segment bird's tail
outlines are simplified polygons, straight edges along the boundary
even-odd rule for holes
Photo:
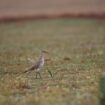
[[[34,66],[33,66],[29,68],[24,71],[23,73],[26,73],[34,70]]]
[[[27,69],[22,73],[26,73],[29,72],[29,69]]]
[[[29,70],[26,70],[22,73],[26,73],[30,71]]]

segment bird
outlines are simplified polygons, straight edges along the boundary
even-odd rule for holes
[[[38,60],[36,63],[35,63],[29,68],[25,71],[22,73],[28,73],[26,72],[34,71],[35,69],[36,75],[36,79],[39,74],[39,76],[42,80],[42,77],[40,73],[41,69],[42,70],[45,63],[45,53],[49,53],[47,51],[43,50],[42,49]],[[52,78],[52,74],[48,69],[48,72],[51,76]]]

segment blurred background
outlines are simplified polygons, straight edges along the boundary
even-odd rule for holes
[[[70,15],[71,16],[86,16],[90,17],[96,15],[94,16],[98,16],[98,15],[102,17],[102,14],[105,18],[105,0],[0,0],[0,20],[6,19],[25,18],[50,18],[61,16],[65,16],[66,14],[66,17]]]

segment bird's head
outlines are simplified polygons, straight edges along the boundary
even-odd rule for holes
[[[43,54],[48,54],[48,51],[42,49],[41,52]]]
[[[41,50],[41,55],[40,56],[41,58],[45,56],[46,56],[48,55],[45,55],[49,53],[45,50]]]

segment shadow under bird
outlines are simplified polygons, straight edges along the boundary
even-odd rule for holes
[[[22,73],[28,73],[26,72],[34,71],[35,69],[36,75],[36,79],[39,74],[40,79],[41,77],[42,79],[40,72],[42,70],[45,63],[45,53],[49,53],[47,51],[43,50],[42,50],[40,54],[40,56],[38,60],[38,61],[25,71]],[[48,70],[48,74],[49,73],[52,78],[53,76],[52,74],[51,71]]]

